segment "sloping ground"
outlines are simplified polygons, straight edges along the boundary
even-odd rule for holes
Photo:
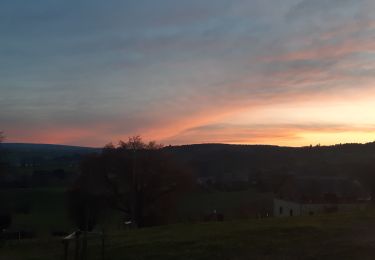
[[[182,224],[139,230],[119,231],[108,235],[106,250],[106,259],[243,259],[375,259],[375,210],[361,212],[348,214],[305,217],[298,217],[278,219],[269,219],[215,223]],[[62,247],[61,242],[57,240],[48,241],[13,242],[0,249],[0,259],[61,259]],[[100,241],[90,241],[90,259],[100,259]]]
[[[71,225],[67,216],[66,207],[67,203],[66,199],[65,188],[54,188],[49,188],[16,189],[0,190],[0,205],[4,208],[12,209],[12,224],[10,229],[15,230],[21,230],[25,229],[34,231],[39,236],[47,236],[52,231],[67,231],[71,230]],[[27,213],[18,211],[24,207],[27,211]]]

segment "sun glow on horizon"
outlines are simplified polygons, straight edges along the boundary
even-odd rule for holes
[[[155,140],[165,144],[224,143],[271,144],[289,146],[354,142],[372,142],[375,138],[375,21],[373,13],[375,1],[344,1],[339,5],[334,1],[275,1],[271,4],[261,0],[247,1],[187,1],[183,3],[161,0],[161,4],[139,1],[84,1],[77,7],[72,1],[54,2],[43,0],[36,3],[25,2],[22,9],[13,1],[6,1],[0,11],[0,28],[3,32],[0,48],[3,54],[1,64],[0,131],[4,132],[9,142],[54,143],[100,147],[111,141],[116,142],[136,134],[142,135],[145,140]],[[68,15],[67,10],[77,10]]]

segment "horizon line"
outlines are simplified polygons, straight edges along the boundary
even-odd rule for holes
[[[289,148],[296,148],[319,147],[329,147],[343,145],[365,145],[373,143],[375,143],[375,141],[371,141],[373,142],[366,142],[360,143],[362,142],[355,143],[357,142],[347,143],[339,143],[327,145],[315,144],[314,146],[313,144],[301,146],[286,146],[282,145],[266,144],[253,144],[247,143],[249,144],[229,143],[213,143],[208,142],[184,144],[176,144],[174,145],[170,144],[166,145],[162,144],[164,148],[165,147],[180,147],[184,146],[205,145],[219,145],[242,146],[268,146],[272,147]],[[57,146],[74,147],[81,148],[100,149],[104,148],[105,145],[101,146],[102,147],[86,146],[75,145],[56,143],[38,143],[30,142],[32,143],[24,142],[2,142],[0,145],[2,144],[13,145],[42,145]]]

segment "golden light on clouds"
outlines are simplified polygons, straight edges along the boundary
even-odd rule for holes
[[[0,29],[4,32],[0,41],[1,63],[0,130],[5,132],[8,142],[30,142],[101,146],[111,141],[115,142],[135,134],[167,144],[210,143],[236,143],[290,145],[330,144],[350,142],[369,142],[374,140],[375,108],[375,0],[324,1],[300,0],[273,1],[269,3],[263,0],[241,1],[208,0],[204,1],[148,1],[86,1],[77,6],[71,1],[64,1],[57,7],[55,2],[44,0],[37,3],[28,0],[20,10],[14,1],[7,1],[0,10]],[[68,14],[67,9],[76,11]]]

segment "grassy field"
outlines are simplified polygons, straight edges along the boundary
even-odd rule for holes
[[[181,199],[181,203],[177,210],[181,216],[195,216],[202,213],[208,213],[214,209],[223,212],[227,217],[225,222],[193,223],[186,223],[139,230],[117,230],[116,220],[111,224],[107,234],[106,259],[265,259],[375,259],[375,210],[370,210],[348,214],[339,214],[305,217],[298,217],[278,219],[274,218],[256,220],[252,219],[234,220],[230,213],[237,212],[246,207],[255,199],[261,198],[253,191],[242,191],[240,192],[216,192],[192,193]],[[1,195],[13,208],[26,203],[30,205],[30,214],[24,214],[20,213],[13,216],[12,229],[22,228],[36,230],[37,238],[32,240],[16,241],[7,241],[0,249],[0,259],[62,259],[62,245],[61,240],[50,236],[50,232],[59,230],[70,231],[74,229],[67,217],[66,210],[66,197],[62,188],[50,188],[46,189],[24,189],[1,191]],[[90,242],[90,259],[100,259],[100,239],[95,239]]]
[[[266,204],[271,202],[272,194],[264,193],[260,193],[254,190],[248,190],[227,192],[223,191],[204,191],[203,190],[190,192],[180,199],[177,208],[177,218],[181,221],[185,221],[187,218],[193,220],[202,220],[202,216],[212,213],[215,209],[218,213],[222,213],[226,219],[235,219],[253,217],[257,216],[255,215],[254,208],[260,204],[268,208],[272,206]]]
[[[38,236],[46,236],[52,231],[72,231],[74,228],[68,218],[66,210],[67,208],[66,188],[32,188],[28,189],[15,189],[0,191],[0,198],[1,202],[7,204],[6,207],[10,207],[13,212],[17,211],[17,208],[26,206],[30,209],[27,214],[20,212],[13,213],[12,225],[11,229],[15,230],[22,229],[34,230]],[[269,195],[262,195],[251,190],[246,191],[226,192],[215,191],[213,192],[199,191],[194,191],[180,198],[174,218],[180,222],[185,222],[189,220],[201,221],[203,216],[209,214],[214,210],[224,214],[225,219],[232,219],[247,215],[242,210],[247,208],[257,200],[262,199]],[[118,216],[111,220],[117,222]],[[116,228],[118,223],[112,223]],[[114,215],[119,214],[115,212]]]
[[[335,214],[306,217],[279,218],[187,224],[181,224],[138,230],[122,230],[108,233],[106,243],[106,259],[244,259],[374,259],[375,253],[375,210],[365,211],[347,214]],[[62,253],[61,241],[55,239],[39,239],[31,241],[9,242],[0,250],[0,259],[61,259]],[[100,240],[92,240],[90,244],[90,259],[100,259]]]
[[[19,229],[34,230],[38,236],[47,236],[51,231],[64,230],[68,230],[72,228],[66,213],[66,203],[65,188],[38,188],[36,189],[19,189],[5,190],[0,192],[1,200],[16,213],[12,213],[12,224],[11,229],[17,230]],[[17,208],[27,207],[29,211],[28,213],[17,212]]]

